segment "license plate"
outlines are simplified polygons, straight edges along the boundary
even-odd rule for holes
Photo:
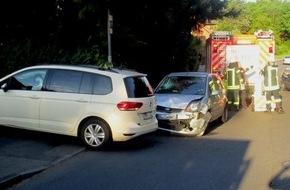
[[[177,115],[175,114],[158,114],[157,117],[158,119],[165,120],[173,120],[177,119]]]
[[[148,112],[143,114],[143,119],[146,120],[154,118],[153,117],[152,112]]]

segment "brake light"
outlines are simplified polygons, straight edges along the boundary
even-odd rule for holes
[[[218,46],[215,42],[213,45],[213,53],[217,53]]]
[[[141,106],[142,108],[143,103],[141,102],[121,102],[117,104],[118,109],[122,111],[135,111],[139,109]]]
[[[273,47],[271,45],[269,48],[269,53],[273,53]]]

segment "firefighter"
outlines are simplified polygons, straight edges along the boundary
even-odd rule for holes
[[[239,99],[239,95],[240,85],[242,81],[242,79],[240,71],[238,67],[238,62],[230,62],[228,66],[226,67],[225,78],[226,85],[227,91],[228,104],[230,111],[232,107],[233,108],[238,111],[239,109],[240,100]]]
[[[265,112],[271,113],[272,108],[271,107],[272,96],[273,96],[275,104],[276,104],[275,111],[276,111],[280,114],[283,114],[284,112],[282,106],[282,101],[280,93],[280,89],[278,71],[278,67],[275,63],[275,61],[268,61],[267,65],[264,68],[262,72],[262,73],[264,76],[264,81],[263,86],[264,84],[264,89],[266,97],[266,107],[267,111]]]
[[[238,62],[238,66],[240,73],[241,77],[240,84],[239,95],[240,105],[240,109],[247,109],[246,94],[245,86],[245,82],[246,76],[245,78],[246,73],[246,69],[245,69],[241,66],[240,62]]]

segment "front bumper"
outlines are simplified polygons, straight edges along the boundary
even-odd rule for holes
[[[175,113],[169,113],[157,112],[156,116],[158,120],[158,129],[161,130],[169,132],[174,134],[187,135],[194,136],[198,134],[203,130],[204,130],[205,122],[207,122],[206,119],[205,115],[199,112],[195,112],[193,113],[189,112]]]

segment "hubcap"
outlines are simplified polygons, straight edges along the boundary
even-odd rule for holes
[[[94,124],[92,124],[88,126],[85,131],[85,139],[88,144],[95,147],[101,145],[103,143],[105,136],[105,135],[104,131],[100,125]]]

